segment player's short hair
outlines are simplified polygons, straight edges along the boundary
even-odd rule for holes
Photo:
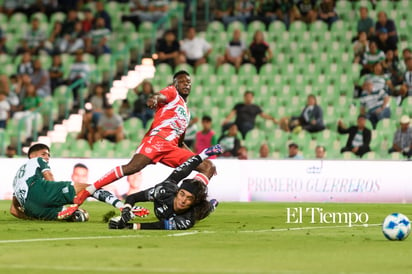
[[[212,120],[211,116],[207,115],[204,115],[202,118],[202,123],[203,121],[208,122],[212,122]]]
[[[27,154],[30,159],[30,155],[35,152],[45,149],[47,149],[50,153],[50,149],[47,145],[40,143],[39,143],[32,145],[29,149],[28,154]]]
[[[74,165],[73,169],[78,168],[82,168],[88,170],[88,168],[85,164],[81,163],[78,163]]]
[[[177,72],[173,75],[173,81],[175,81],[179,75],[185,75],[190,76],[190,75],[187,71],[183,70],[181,70]]]

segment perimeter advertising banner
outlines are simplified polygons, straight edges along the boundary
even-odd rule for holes
[[[412,162],[404,161],[325,161],[291,160],[219,160],[214,160],[218,173],[209,184],[209,196],[222,201],[242,201],[307,202],[351,202],[384,203],[412,203]],[[89,168],[88,181],[93,182],[115,166],[127,163],[129,159],[51,159],[50,164],[56,180],[71,180],[74,164],[81,163]],[[120,180],[106,187],[122,199],[128,194],[150,187],[164,180],[173,169],[159,164],[149,166],[139,173]],[[0,199],[10,199],[12,194],[12,182],[17,169],[28,160],[23,158],[21,159],[0,159],[0,166],[2,166],[2,177],[0,183]],[[194,177],[195,172],[188,177]]]

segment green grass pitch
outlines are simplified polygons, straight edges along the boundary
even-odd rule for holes
[[[263,203],[221,203],[213,214],[188,231],[148,231],[108,230],[107,224],[102,221],[104,214],[113,209],[107,205],[96,202],[88,202],[83,206],[90,214],[90,222],[80,223],[30,221],[17,220],[8,213],[9,201],[0,201],[0,273],[412,273],[412,237],[400,242],[393,242],[385,239],[379,226],[372,226],[382,222],[385,216],[393,212],[400,212],[410,217],[412,213],[411,206],[402,204],[353,204]],[[304,219],[302,224],[286,224],[286,211],[287,207],[300,207],[304,208],[319,207],[328,212],[366,212],[369,217],[369,227],[359,226],[349,227],[344,224],[311,224],[309,219]],[[143,221],[154,220],[153,213]],[[148,208],[152,210],[152,204],[145,204]]]

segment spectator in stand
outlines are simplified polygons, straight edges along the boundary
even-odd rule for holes
[[[238,136],[238,129],[235,123],[231,123],[228,127],[227,131],[228,132],[224,131],[222,136],[218,139],[218,143],[222,146],[224,152],[222,153],[220,157],[236,157],[238,156],[238,152],[241,145],[240,140],[237,136]]]
[[[50,97],[51,95],[51,90],[50,77],[48,71],[42,68],[42,65],[40,59],[36,59],[33,64],[34,71],[32,75],[31,76],[31,81],[33,85],[34,85],[38,96],[42,98]]]
[[[412,128],[410,128],[410,120],[409,116],[405,115],[403,115],[400,120],[400,127],[398,128],[394,134],[392,147],[389,149],[388,153],[398,152],[409,158],[411,158],[412,154]]]
[[[21,75],[26,74],[30,75],[33,74],[34,70],[33,66],[32,57],[31,53],[29,51],[25,51],[27,52],[23,53],[21,60],[17,67],[17,73],[18,77],[21,77]]]
[[[183,140],[185,144],[189,149],[193,150],[196,137],[196,133],[198,132],[198,123],[199,119],[194,111],[190,110],[191,115],[189,123],[185,133],[184,139]]]
[[[217,67],[225,63],[229,63],[235,66],[236,69],[238,70],[242,64],[247,49],[245,44],[241,39],[241,32],[238,28],[233,31],[233,36],[232,40],[228,43],[225,50],[225,54],[223,56],[219,56],[217,60]]]
[[[121,117],[123,120],[124,121],[128,119],[132,116],[132,112],[133,110],[130,104],[128,99],[123,99],[120,104],[118,112]]]
[[[307,102],[300,115],[301,116],[283,117],[280,121],[280,125],[282,129],[288,132],[299,132],[303,129],[307,131],[312,133],[321,131],[325,129],[323,118],[323,112],[321,107],[317,103],[316,97],[312,94],[307,96]]]
[[[106,105],[103,114],[100,116],[97,127],[97,131],[95,137],[95,141],[106,139],[113,142],[117,143],[124,139],[123,125],[123,121],[120,115],[116,114],[113,109],[112,105]]]
[[[91,105],[86,103],[85,109],[85,113],[83,114],[81,131],[79,133],[77,137],[77,139],[84,139],[88,141],[90,147],[91,149],[93,145],[96,132],[96,125],[93,125],[93,113],[91,107]]]
[[[54,94],[54,90],[59,86],[64,84],[65,83],[63,77],[63,65],[61,60],[61,56],[59,54],[55,54],[52,58],[52,63],[50,68],[49,69],[50,82],[51,90],[52,94]]]
[[[317,10],[317,0],[298,0],[296,4],[297,14],[296,18],[297,20],[301,20],[306,23],[310,24],[316,21],[317,17],[317,13],[316,8]]]
[[[371,130],[366,127],[366,117],[363,115],[359,115],[357,121],[357,125],[346,128],[341,120],[338,121],[338,130],[339,134],[349,134],[347,142],[345,146],[341,150],[341,154],[347,151],[352,152],[357,156],[362,157],[366,153],[370,151],[370,147],[369,147],[371,140]]]
[[[372,90],[375,91],[383,90],[387,93],[396,96],[398,95],[396,90],[395,90],[393,85],[389,76],[384,74],[383,72],[383,68],[381,63],[378,63],[373,66],[373,73],[363,76],[360,80],[362,84],[362,86],[365,82],[370,81],[373,85]]]
[[[384,61],[386,57],[384,52],[377,48],[377,45],[375,41],[370,41],[369,46],[369,51],[366,51],[363,57],[363,68],[361,71],[361,75],[367,74],[373,72],[373,68],[375,64],[380,63]]]
[[[44,49],[45,45],[45,42],[47,38],[45,33],[44,31],[40,29],[40,22],[38,18],[34,17],[31,22],[31,29],[28,30],[26,34],[25,39],[26,40],[31,53],[36,55],[38,54],[40,50]]]
[[[135,101],[134,102],[133,107],[132,116],[135,117],[139,118],[142,122],[142,123],[145,129],[148,121],[154,117],[154,111],[150,108],[147,105],[147,101],[150,97],[154,96],[154,90],[152,84],[148,81],[143,81],[140,85],[135,88],[134,91],[136,93],[137,97]]]
[[[17,151],[16,147],[12,145],[8,145],[6,149],[6,153],[5,154],[7,158],[13,158],[17,155]]]
[[[95,18],[90,8],[86,8],[85,10],[84,8],[84,18],[81,22],[82,27],[82,31],[85,33],[87,33],[92,30],[93,26],[93,25]],[[110,27],[109,29],[111,29]]]
[[[398,70],[401,75],[401,77],[402,79],[404,74],[407,70],[407,64],[406,64],[409,57],[412,57],[412,50],[409,48],[404,48],[402,52],[402,60],[398,65]],[[401,81],[403,80],[401,79],[400,79]]]
[[[156,61],[159,63],[167,63],[173,68],[177,65],[183,62],[182,59],[180,51],[180,45],[176,38],[176,37],[175,33],[171,30],[169,30],[164,33],[163,38],[159,40],[157,47],[157,57]]]
[[[322,0],[320,4],[319,5],[318,15],[318,19],[323,21],[328,24],[329,27],[336,21],[339,19],[338,15],[335,9],[335,2],[332,0]]]
[[[261,108],[257,105],[253,103],[254,97],[254,93],[251,91],[246,91],[244,94],[244,102],[236,104],[228,115],[223,122],[223,131],[232,125],[231,121],[236,115],[235,121],[236,127],[237,125],[236,132],[238,128],[242,135],[243,139],[245,139],[248,132],[254,128],[256,116],[258,115],[264,119],[271,120],[275,123],[277,123],[277,120],[269,114],[263,112]]]
[[[88,63],[83,61],[83,53],[81,50],[77,50],[79,51],[76,51],[75,60],[73,64],[71,65],[67,83],[69,84],[73,83],[81,79],[85,82],[84,83],[83,85],[87,86],[88,84],[88,79],[90,71],[90,68]],[[74,88],[76,89],[73,89],[73,93],[75,102],[75,105],[79,105],[78,88]]]
[[[19,97],[20,103],[21,105],[23,101],[23,100],[26,96],[27,92],[27,88],[28,90],[32,84],[30,75],[27,74],[23,74],[19,80],[18,83],[18,89],[16,90]],[[37,97],[37,94],[36,95]]]
[[[181,50],[183,53],[185,58],[185,62],[195,67],[195,68],[202,64],[207,63],[207,59],[209,55],[212,51],[211,45],[204,39],[200,37],[196,37],[196,31],[194,27],[189,27],[186,34],[186,39],[183,40],[181,44]]]
[[[229,21],[228,20],[233,14],[234,7],[235,5],[234,0],[221,1],[217,0],[218,1],[215,1],[213,10],[212,15],[213,15],[213,19],[216,20],[223,22],[227,28],[227,26]]]
[[[210,116],[206,115],[202,117],[201,122],[202,126],[202,130],[197,132],[195,137],[194,152],[197,154],[205,149],[216,144],[217,144],[216,135],[212,128],[212,119]],[[214,158],[216,158],[215,155]]]
[[[15,111],[16,112],[17,111],[20,104],[20,100],[18,94],[20,90],[20,85],[19,80],[16,75],[12,74],[14,75],[9,76],[10,84],[8,82],[6,77],[0,77],[0,86],[3,86],[3,90],[6,92],[7,96],[7,100],[10,106],[10,113],[9,117],[12,117]]]
[[[361,106],[360,110],[360,114],[366,116],[366,118],[370,120],[372,124],[374,129],[375,129],[378,122],[382,119],[386,118],[390,118],[391,114],[389,106],[389,97],[384,89],[378,89],[374,90],[373,86],[373,82],[371,80],[367,80],[363,86],[363,91],[360,98]]]
[[[267,143],[263,143],[260,147],[259,152],[259,158],[269,158],[269,154],[270,152],[269,147]]]
[[[376,42],[378,49],[382,50],[385,54],[389,51],[393,51],[397,56],[397,45],[393,43],[390,43],[388,39],[388,32],[386,28],[383,28],[379,30]]]
[[[238,153],[237,158],[237,159],[242,160],[247,160],[248,158],[248,151],[247,147],[243,146],[241,146],[238,150],[237,155]]]
[[[382,63],[383,71],[384,75],[388,75],[388,77],[390,77],[392,83],[395,89],[398,86],[402,83],[402,77],[403,77],[399,70],[399,64],[400,62],[398,57],[394,55],[394,51],[388,51],[385,59]]]
[[[63,22],[62,29],[62,35],[68,34],[69,36],[75,29],[75,25],[79,20],[77,15],[77,11],[73,9],[72,9],[68,11],[65,21]]]
[[[356,39],[353,44],[354,58],[354,63],[358,63],[356,64],[362,63],[363,59],[364,56],[367,51],[369,51],[369,43],[366,32],[360,32],[358,35],[357,41]]]
[[[103,18],[104,20],[104,27],[112,31],[111,17],[108,12],[104,9],[104,2],[102,1],[96,1],[95,4],[95,8],[96,12],[94,16],[96,18]]]
[[[375,35],[375,27],[374,29],[375,24],[373,20],[368,14],[368,8],[365,6],[361,6],[359,9],[359,14],[360,18],[358,21],[357,25],[357,29],[358,35],[362,32],[366,33],[368,39],[372,39]]]
[[[74,26],[74,31],[70,34],[65,34],[63,38],[60,42],[59,45],[59,52],[62,53],[68,53],[72,54],[76,52],[77,50],[81,50],[84,49],[85,45],[84,38],[85,40],[85,34],[82,29],[82,25],[80,21],[77,21]]]
[[[63,39],[62,27],[62,23],[59,21],[55,21],[49,35],[47,41],[45,42],[45,46],[47,49],[49,53],[50,51],[53,55],[54,54],[60,53],[59,47]]]
[[[326,153],[326,148],[324,146],[318,145],[315,148],[315,158],[318,159],[325,159]]]
[[[269,24],[273,21],[277,19],[282,19],[277,17],[277,14],[280,8],[280,4],[276,1],[270,0],[261,0],[257,1],[254,1],[254,9],[253,13],[254,15],[250,18],[250,22],[257,20],[263,22],[267,28]]]
[[[95,55],[96,56],[107,53],[111,53],[111,51],[107,44],[109,38],[111,33],[110,29],[106,28],[104,19],[102,17],[98,17],[100,18],[97,18],[95,24],[95,28],[91,30],[89,34],[85,39],[87,52],[88,52]]]
[[[293,142],[288,145],[288,154],[287,158],[290,159],[299,160],[304,159],[303,155],[300,153],[298,144],[297,144]]]
[[[23,136],[26,139],[32,136],[32,131],[33,119],[34,119],[41,115],[38,113],[34,113],[32,112],[42,105],[41,98],[37,94],[34,85],[28,84],[25,91],[25,95],[21,102],[22,102],[19,107],[19,111],[14,114],[13,119],[19,120],[25,117],[25,132]]]
[[[269,62],[271,59],[273,55],[268,43],[264,40],[264,37],[263,32],[258,30],[254,34],[252,43],[250,45],[246,54],[250,63],[254,64],[259,73],[261,66]]]
[[[407,70],[404,74],[403,81],[403,83],[400,89],[399,93],[402,98],[403,99],[407,97],[408,96],[412,96],[412,57],[408,57],[410,58],[406,59]]]
[[[290,25],[290,24],[294,22],[299,16],[299,13],[297,7],[296,9],[295,1],[285,0],[277,0],[279,7],[276,12],[276,16],[275,18],[274,16],[272,21],[277,18],[283,21],[287,27],[288,29]]]
[[[253,1],[245,0],[235,0],[233,15],[231,16],[226,16],[224,19],[224,23],[226,26],[235,21],[239,21],[243,23],[246,28],[248,23],[252,17],[254,9],[254,5]]]
[[[129,2],[131,6],[130,10],[130,14],[122,16],[122,21],[130,21],[134,23],[137,29],[139,27],[140,23],[146,21],[155,22],[164,17],[167,13],[169,9],[169,0],[158,0],[154,1],[144,0],[133,0]]]
[[[96,128],[100,118],[104,111],[104,109],[108,104],[105,91],[103,85],[99,84],[97,84],[94,88],[93,93],[88,97],[86,101],[90,103],[90,105],[92,113],[92,124],[93,128]]]
[[[0,127],[1,129],[5,129],[7,124],[7,120],[9,119],[10,107],[10,105],[8,101],[7,100],[7,93],[4,91],[0,91]]]
[[[377,16],[377,21],[375,25],[376,35],[379,36],[380,32],[386,30],[388,35],[388,39],[387,42],[390,46],[390,48],[396,48],[396,46],[398,42],[398,36],[395,24],[393,20],[387,18],[387,14],[383,11],[380,11]],[[395,52],[395,55],[397,55],[397,52]]]
[[[6,45],[6,36],[3,30],[0,25],[0,54],[7,54],[8,52]]]

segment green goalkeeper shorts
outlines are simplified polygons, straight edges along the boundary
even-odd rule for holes
[[[58,182],[41,180],[35,182],[29,186],[28,194],[24,206],[24,211],[27,216],[32,217],[37,219],[52,220],[57,219],[58,214],[62,209],[64,205],[73,203],[73,199],[76,195],[75,190],[70,181],[62,181]]]

